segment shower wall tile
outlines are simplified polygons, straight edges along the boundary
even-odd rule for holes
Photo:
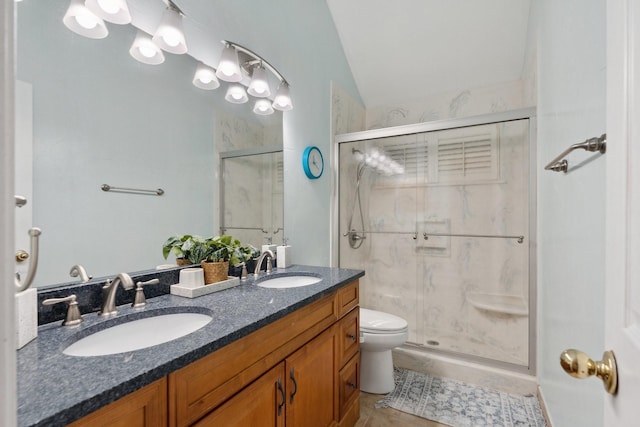
[[[365,130],[365,116],[366,111],[363,105],[352,97],[338,85],[332,81],[332,133],[336,135]]]
[[[387,106],[380,106],[367,109],[366,114],[366,129],[374,129],[454,118],[465,117],[503,111],[531,106],[532,99],[524,101],[524,82],[519,80],[500,84],[477,88],[470,88],[454,92],[446,92],[433,95],[426,99],[410,100],[402,104]]]

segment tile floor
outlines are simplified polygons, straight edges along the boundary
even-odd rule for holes
[[[382,399],[385,395],[378,395],[360,392],[360,418],[354,427],[396,427],[400,426],[405,427],[449,427],[449,426],[415,416],[390,408],[381,408],[377,409],[374,407],[375,403]]]

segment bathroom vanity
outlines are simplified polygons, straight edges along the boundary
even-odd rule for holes
[[[294,266],[285,273],[311,272],[323,278],[320,283],[299,288],[279,289],[262,288],[250,280],[235,288],[193,299],[166,295],[151,299],[146,310],[205,310],[214,318],[209,324],[188,336],[160,345],[127,353],[94,357],[78,357],[63,355],[60,350],[77,338],[82,328],[93,329],[103,320],[87,315],[79,331],[52,325],[41,327],[39,338],[19,351],[19,425],[66,425],[73,421],[72,426],[122,425],[133,426],[212,426],[216,425],[287,426],[315,425],[322,426],[353,426],[359,417],[359,369],[358,280],[365,272],[352,270]],[[130,316],[134,309],[120,308],[119,316]],[[75,395],[66,389],[76,387]],[[43,381],[36,380],[39,371]]]

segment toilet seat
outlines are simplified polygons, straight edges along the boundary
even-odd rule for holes
[[[363,308],[360,308],[360,332],[370,334],[396,334],[406,332],[408,329],[408,324],[406,320],[392,314],[387,313]]]

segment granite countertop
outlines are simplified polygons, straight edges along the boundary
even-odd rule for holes
[[[256,330],[334,291],[340,287],[364,275],[364,271],[321,267],[293,266],[284,270],[274,269],[272,277],[302,273],[311,273],[323,278],[319,283],[298,288],[274,289],[258,287],[252,277],[233,288],[192,299],[171,295],[164,295],[147,299],[147,305],[142,310],[120,305],[118,315],[103,319],[95,313],[84,315],[82,324],[75,327],[62,327],[59,322],[39,326],[38,337],[17,352],[18,366],[18,426],[63,426],[171,373]],[[188,335],[163,344],[135,351],[107,356],[79,357],[63,355],[62,350],[81,337],[99,330],[104,323],[110,325],[135,318],[177,312],[196,312],[208,314],[214,319],[202,328]]]

